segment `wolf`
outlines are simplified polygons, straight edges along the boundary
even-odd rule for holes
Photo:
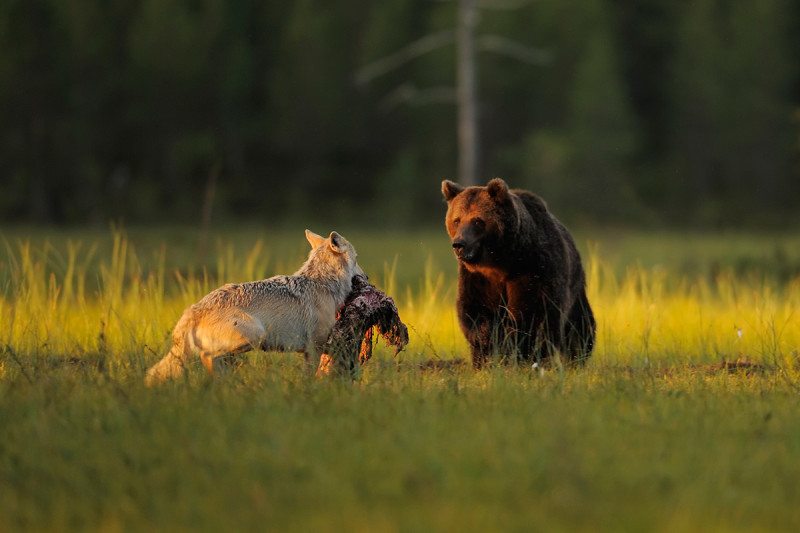
[[[216,289],[185,310],[174,328],[172,347],[162,359],[147,371],[144,384],[151,386],[183,375],[187,364],[193,356],[197,355],[209,374],[213,375],[215,358],[243,353],[258,348],[268,351],[301,352],[308,358],[322,354],[322,347],[331,333],[337,314],[351,290],[353,275],[365,275],[357,261],[357,253],[351,243],[334,230],[327,239],[306,229],[306,238],[312,248],[306,261],[293,275],[279,275],[263,280],[244,283],[230,283]]]

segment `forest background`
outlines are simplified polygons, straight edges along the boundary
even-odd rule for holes
[[[423,0],[257,2],[253,0],[5,0],[0,3],[0,222],[89,224],[158,222],[195,223],[213,205],[215,220],[303,220],[312,218],[403,226],[440,223],[443,211],[437,185],[442,178],[457,179],[456,47],[451,35],[456,26],[458,2]],[[800,4],[786,0],[489,0],[477,3],[475,37],[479,179],[502,175],[513,185],[538,191],[569,223],[683,227],[798,226],[800,189]],[[428,43],[430,50],[402,58],[403,50]]]

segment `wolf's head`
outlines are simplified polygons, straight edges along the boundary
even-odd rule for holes
[[[353,245],[336,231],[331,232],[327,239],[306,229],[305,236],[312,248],[307,264],[309,268],[308,275],[334,275],[338,278],[349,280],[355,275],[365,275],[363,271],[357,262],[357,254]]]

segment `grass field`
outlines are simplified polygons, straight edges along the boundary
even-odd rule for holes
[[[214,234],[203,251],[195,233],[184,229],[108,231],[7,228],[0,235],[0,530],[69,530],[224,529],[397,531],[436,530],[798,530],[800,521],[800,281],[800,236],[767,234],[577,233],[589,274],[589,292],[598,320],[598,346],[587,368],[566,372],[500,367],[474,373],[466,364],[441,370],[420,370],[422,360],[466,360],[467,350],[453,314],[455,266],[442,230],[413,233],[342,231],[359,250],[359,260],[374,282],[396,298],[413,341],[396,359],[381,349],[356,382],[310,378],[297,356],[254,353],[240,370],[211,382],[197,366],[185,380],[151,391],[142,385],[143,371],[167,349],[170,330],[183,308],[222,282],[247,280],[294,270],[307,250],[301,227],[290,231],[243,227]],[[724,370],[720,361],[752,362],[750,369]]]

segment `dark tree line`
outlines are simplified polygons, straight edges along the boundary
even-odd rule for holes
[[[353,219],[354,213],[402,222],[439,219],[438,181],[444,177],[457,179],[455,83],[455,47],[443,45],[361,85],[355,80],[360,69],[429,34],[455,28],[456,2],[421,0],[263,2],[247,0],[3,0],[0,7],[0,219],[7,221],[88,222],[122,217],[129,221],[198,221],[209,184],[216,179],[215,215],[259,219],[320,214]],[[798,220],[800,181],[800,6],[790,0],[538,0],[534,2],[486,0],[480,6],[475,35],[503,36],[526,47],[547,50],[547,64],[525,64],[489,49],[478,52],[477,73],[481,176],[504,175],[511,183],[538,191],[566,217],[588,221],[722,224]]]

